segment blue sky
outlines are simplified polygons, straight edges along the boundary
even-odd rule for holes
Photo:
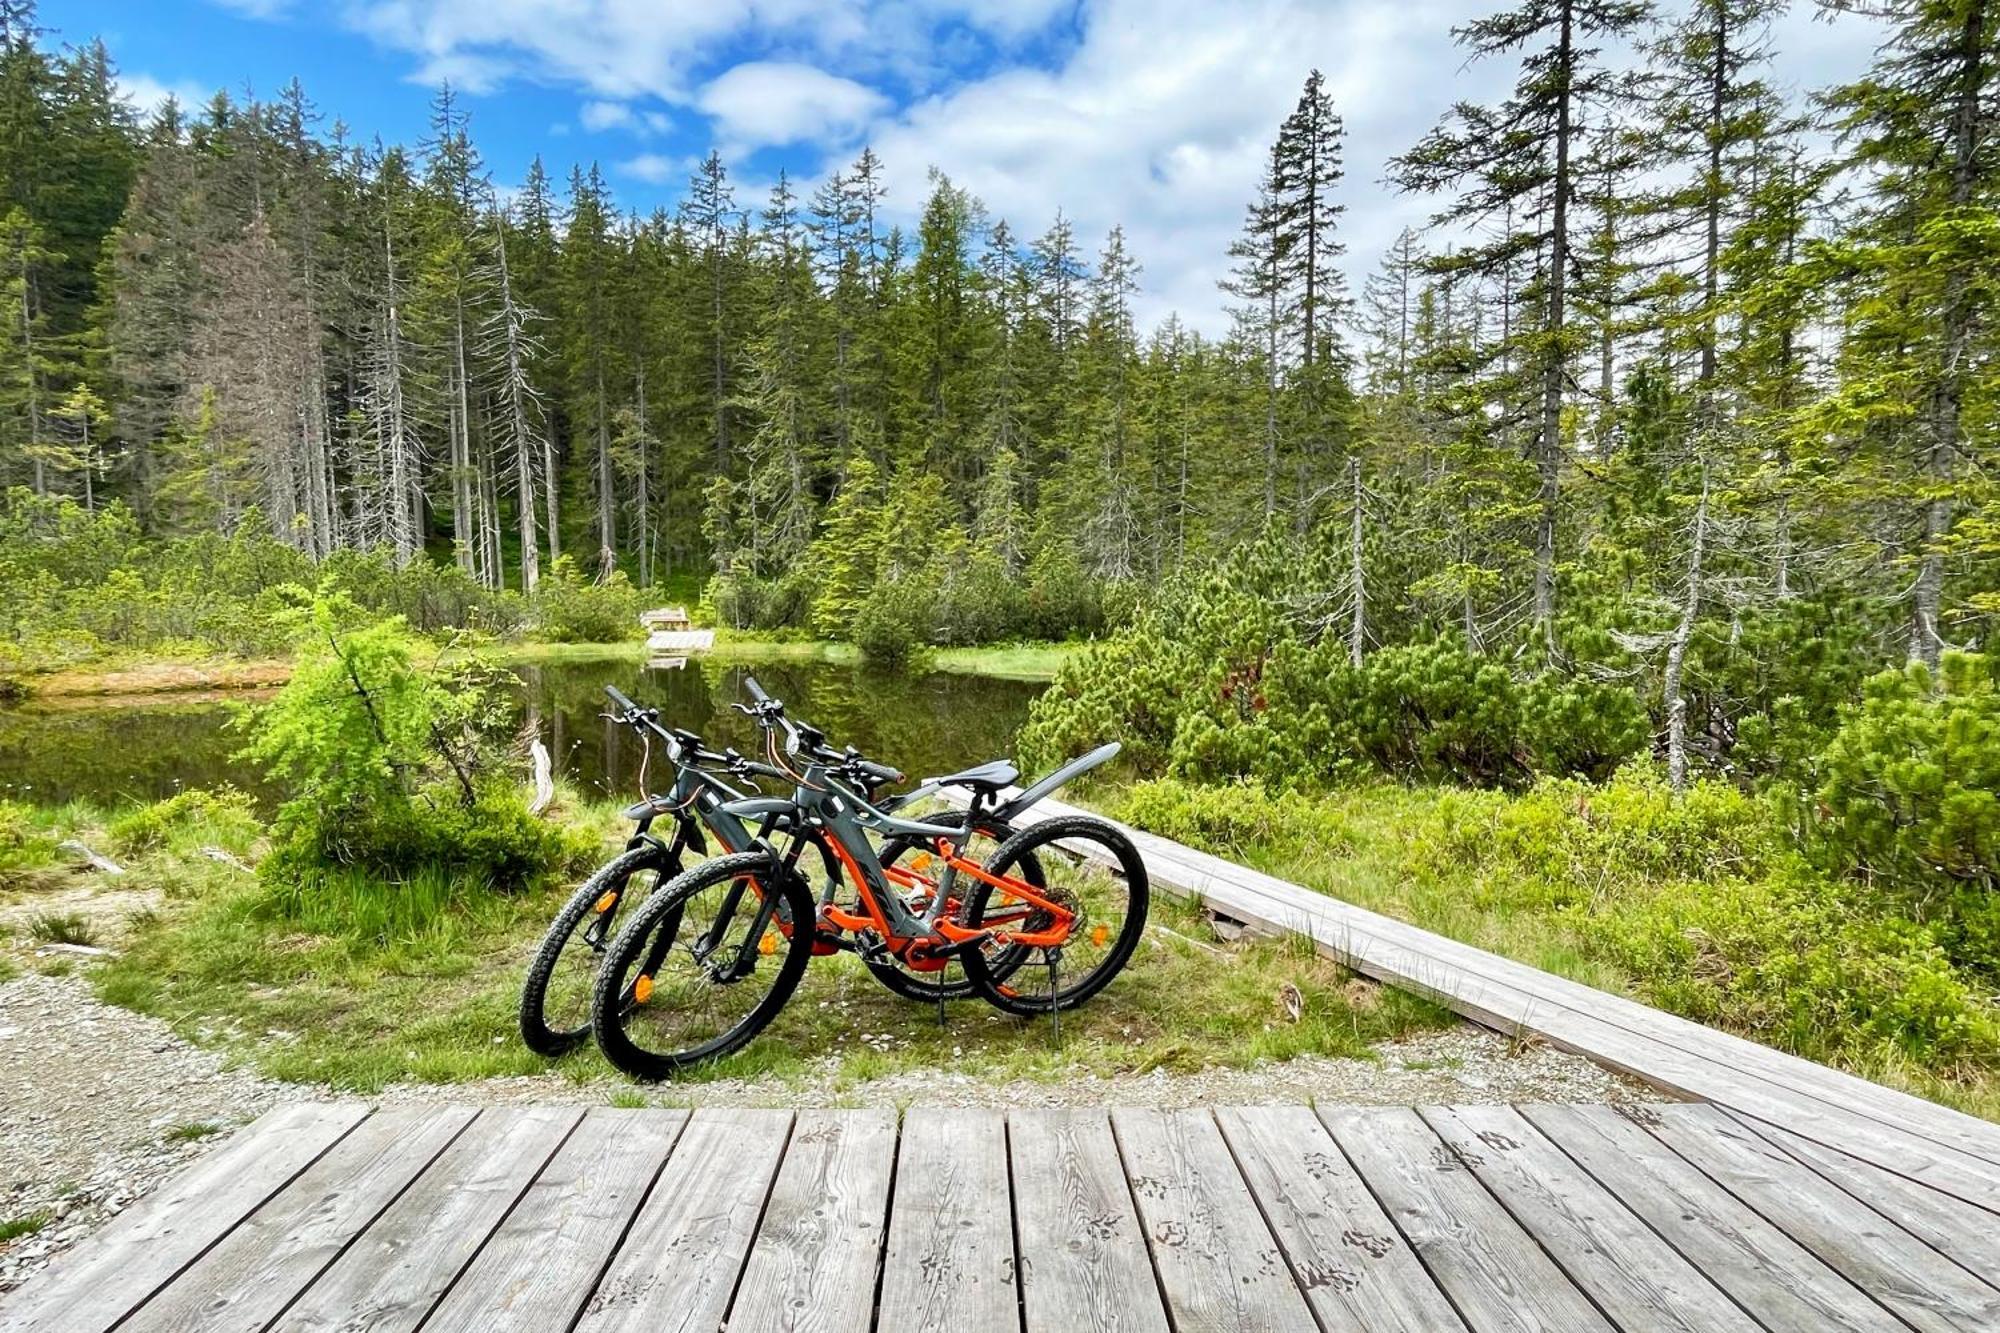
[[[1496,97],[1514,77],[1504,63],[1465,69],[1449,29],[1493,6],[1490,0],[601,0],[42,0],[41,21],[67,41],[103,35],[134,101],[203,100],[218,86],[270,95],[296,74],[324,113],[362,137],[418,143],[439,81],[457,85],[496,184],[515,185],[537,152],[558,178],[575,162],[599,161],[622,205],[642,209],[678,201],[691,163],[715,146],[729,164],[741,205],[757,206],[781,167],[807,186],[871,142],[888,167],[892,211],[914,217],[933,165],[972,190],[1024,237],[1041,232],[1062,207],[1093,251],[1112,222],[1122,222],[1143,268],[1140,318],[1149,325],[1174,309],[1205,332],[1226,328],[1225,299],[1215,290],[1269,141],[1311,67],[1322,68],[1349,129],[1347,196],[1350,276],[1356,287],[1401,227],[1422,222],[1429,206],[1380,185],[1387,158],[1409,146],[1454,99]],[[1867,20],[1817,21],[1809,3],[1779,23],[1780,79],[1806,89],[1856,74],[1879,34]]]

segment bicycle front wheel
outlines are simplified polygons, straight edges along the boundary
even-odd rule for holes
[[[591,1001],[600,960],[608,945],[622,909],[641,900],[677,873],[678,862],[650,845],[625,852],[599,868],[573,893],[544,935],[524,981],[519,1010],[519,1026],[525,1044],[540,1055],[560,1056],[591,1037]]]
[[[683,873],[654,893],[614,940],[600,968],[592,1004],[592,1023],[600,1048],[615,1066],[639,1079],[658,1080],[743,1047],[775,1017],[794,991],[810,957],[815,910],[804,882],[765,853],[753,852],[717,858]]]

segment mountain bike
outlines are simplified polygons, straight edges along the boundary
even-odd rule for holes
[[[1119,747],[1108,745],[1058,769],[1016,796],[1006,796],[1020,774],[1004,759],[930,780],[894,804],[952,787],[965,789],[966,810],[923,823],[894,814],[868,790],[868,769],[827,749],[818,733],[794,719],[750,677],[744,683],[752,704],[738,706],[764,729],[766,762],[795,785],[791,797],[751,797],[724,803],[737,820],[773,820],[790,834],[784,849],[761,837],[753,847],[688,869],[652,894],[612,941],[598,971],[591,1016],[599,1045],[614,1064],[639,1078],[657,1079],[740,1048],[766,1026],[790,999],[813,954],[852,950],[866,961],[917,968],[948,959],[961,965],[969,991],[1011,1015],[1057,1014],[1094,996],[1124,967],[1143,932],[1149,900],[1148,874],[1135,848],[1115,826],[1090,816],[1064,816],[1012,832],[1011,820],[1071,779],[1113,758]],[[813,848],[829,873],[817,901],[799,864],[807,848]],[[982,828],[1008,830],[990,855],[966,854]],[[884,860],[896,839],[905,854]],[[868,835],[885,839],[879,853]]]
[[[695,732],[662,726],[657,709],[639,706],[614,687],[605,687],[614,709],[602,716],[636,731],[644,745],[641,787],[656,744],[674,769],[675,781],[666,794],[650,794],[622,812],[636,826],[620,853],[588,876],[556,914],[532,958],[519,1003],[519,1028],[527,1047],[552,1058],[572,1050],[590,1036],[590,998],[597,968],[621,912],[685,870],[689,854],[705,859],[712,839],[723,852],[742,852],[780,832],[782,819],[771,815],[755,831],[723,807],[747,795],[754,780],[785,779],[784,771],[749,759],[732,749],[712,752]],[[971,992],[962,978],[947,976],[942,965],[904,962],[891,957],[865,959],[876,980],[901,997],[927,1002],[959,998]],[[902,776],[897,770],[870,762],[851,747],[838,752],[808,727],[802,733],[826,762],[850,768],[850,779],[872,790]],[[885,843],[881,855],[889,864],[922,848],[905,837]],[[996,843],[1013,830],[984,820],[976,835]],[[651,827],[661,817],[673,820],[672,836],[664,841]],[[905,803],[905,799],[883,802],[886,809]]]
[[[673,768],[674,782],[665,794],[649,794],[622,812],[635,826],[622,851],[586,878],[555,916],[539,945],[528,970],[519,1005],[519,1028],[527,1047],[552,1058],[572,1049],[590,1036],[589,1003],[598,963],[622,909],[683,872],[687,855],[707,856],[710,832],[725,852],[745,852],[776,827],[753,831],[723,807],[754,792],[752,779],[784,779],[783,772],[729,750],[709,751],[697,733],[661,725],[658,710],[641,707],[614,688],[605,687],[614,709],[604,717],[637,732],[644,746],[640,780],[642,792],[655,743]],[[651,830],[655,820],[672,819],[673,835],[665,840]],[[725,774],[743,785],[730,786]]]

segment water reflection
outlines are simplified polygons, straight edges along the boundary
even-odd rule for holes
[[[594,661],[514,665],[521,685],[510,702],[511,721],[533,729],[549,747],[559,772],[586,791],[623,795],[636,789],[643,750],[631,733],[602,719],[604,684],[616,685],[638,701],[660,707],[667,722],[699,732],[711,745],[749,749],[759,743],[755,725],[728,706],[741,698],[741,676],[752,671],[767,689],[833,738],[916,775],[942,772],[1010,753],[1012,740],[1039,685],[944,673],[904,676],[822,663],[725,664],[696,658],[677,668],[618,658]],[[164,701],[155,696],[61,707],[30,706],[0,711],[0,795],[42,801],[155,799],[186,787],[233,782],[268,800],[273,794],[233,754],[243,743],[242,733],[226,726],[239,703],[217,697]]]

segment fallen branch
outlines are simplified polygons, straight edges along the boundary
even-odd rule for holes
[[[66,839],[59,844],[59,849],[79,858],[92,868],[108,875],[122,875],[126,873],[124,868],[110,859],[95,852],[77,839]]]
[[[201,855],[244,873],[253,874],[254,868],[224,848],[212,845],[204,845],[198,849]]]
[[[555,797],[551,754],[538,736],[531,744],[531,754],[535,794],[528,806],[528,811],[531,815],[540,816],[549,808]]]

